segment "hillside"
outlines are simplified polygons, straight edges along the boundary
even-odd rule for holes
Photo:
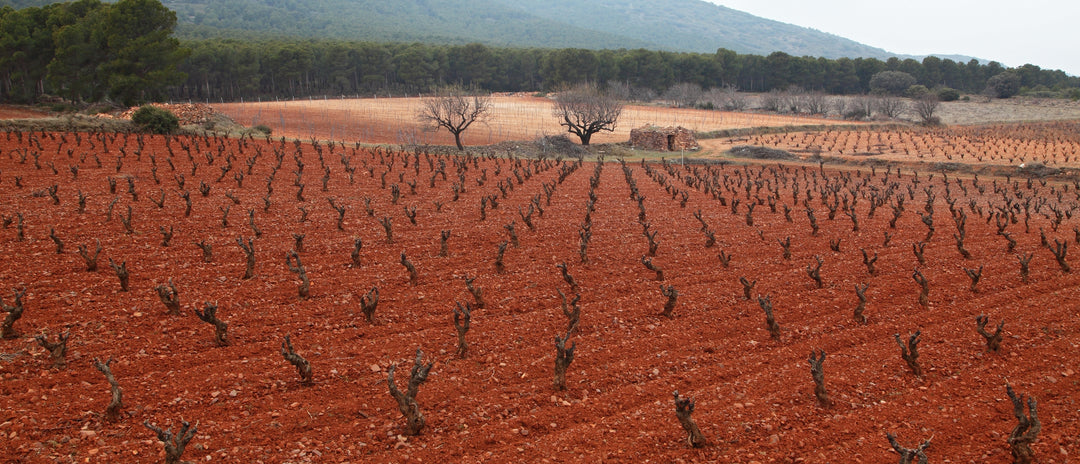
[[[178,1],[166,0],[162,2],[178,14],[178,34],[184,37],[199,38],[219,36],[269,35],[380,41],[443,43],[462,43],[477,42],[497,46],[538,46],[555,48],[574,47],[595,44],[592,48],[658,47],[645,41],[550,20],[504,5],[499,0],[416,0],[393,2],[370,0],[289,0],[278,2],[259,0],[243,0],[228,2],[201,0]]]
[[[599,49],[638,48],[709,53],[723,47],[737,52],[765,55],[777,51],[799,56],[887,58],[895,54],[831,34],[762,18],[743,12],[699,0],[599,0],[587,2],[564,0],[406,0],[391,2],[372,0],[236,0],[225,2],[206,0],[163,0],[163,4],[178,13],[177,33],[182,38],[238,37],[292,37],[405,42],[447,43],[456,44],[476,42],[494,46]],[[0,5],[19,7],[47,4],[48,0],[0,0]]]
[[[570,0],[498,0],[508,6],[515,5],[543,18],[563,21],[569,24],[610,33],[622,32],[634,38],[656,43],[666,49],[707,53],[715,52],[719,48],[726,48],[741,53],[767,55],[775,51],[782,51],[795,56],[854,57],[868,57],[887,58],[895,54],[831,34],[775,21],[699,0],[598,0],[587,2],[578,2]]]

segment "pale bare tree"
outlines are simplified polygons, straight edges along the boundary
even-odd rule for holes
[[[592,135],[601,131],[613,132],[623,107],[622,103],[617,99],[600,90],[595,84],[583,84],[565,91],[559,92],[555,98],[553,109],[553,115],[559,119],[559,124],[567,128],[567,131],[578,136],[583,146],[588,146]]]
[[[924,125],[938,125],[941,123],[940,118],[936,117],[935,113],[940,103],[936,94],[932,92],[928,92],[915,99],[913,103],[913,109]]]
[[[759,105],[761,109],[771,112],[779,112],[783,109],[785,104],[784,97],[784,93],[778,89],[774,89],[769,92],[761,95]]]
[[[739,92],[738,88],[732,85],[727,85],[723,88],[724,98],[723,109],[730,111],[743,111],[749,107],[749,102],[746,96]]]
[[[907,104],[903,98],[886,95],[881,95],[876,98],[876,103],[875,108],[879,114],[883,115],[889,118],[897,118],[906,110]]]
[[[805,108],[808,113],[815,115],[825,115],[828,111],[828,101],[824,93],[820,91],[815,91],[807,93],[805,100]]]
[[[454,136],[456,145],[459,150],[463,150],[464,146],[461,140],[461,134],[474,123],[485,120],[490,115],[491,103],[490,98],[479,95],[470,95],[461,89],[451,88],[439,92],[434,96],[424,98],[417,117],[421,122],[432,125],[435,129],[444,128]]]
[[[691,108],[697,105],[700,100],[702,100],[704,93],[700,85],[693,83],[679,83],[674,85],[664,92],[663,97],[673,103],[680,108]]]
[[[843,117],[846,115],[849,107],[850,106],[848,98],[843,96],[837,96],[839,97],[834,97],[829,101],[829,106],[834,113]]]

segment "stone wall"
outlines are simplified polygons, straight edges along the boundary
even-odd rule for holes
[[[644,126],[645,127],[630,130],[630,143],[632,147],[655,151],[691,151],[701,149],[692,131],[682,127],[666,127]]]

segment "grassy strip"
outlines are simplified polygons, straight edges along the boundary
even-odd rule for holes
[[[25,131],[74,132],[130,132],[135,130],[135,126],[129,120],[124,120],[73,115],[68,116],[24,119],[18,119],[0,120],[0,130],[7,131]]]
[[[844,131],[849,130],[886,130],[909,127],[909,124],[895,123],[876,123],[870,124],[810,125],[768,126],[747,128],[729,129],[695,133],[695,137],[700,140],[759,135],[796,132],[814,132],[832,130]]]

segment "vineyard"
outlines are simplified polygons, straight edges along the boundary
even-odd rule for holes
[[[851,159],[868,158],[891,161],[921,161],[935,163],[954,163],[1010,166],[1037,163],[1056,169],[1080,167],[1080,123],[1072,121],[940,127],[936,128],[900,127],[888,130],[831,130],[815,132],[796,132],[748,137],[740,142],[782,149],[802,154],[839,157]]]
[[[879,463],[899,460],[886,434],[896,435],[897,446],[936,462],[1007,463],[1027,450],[1041,463],[1072,463],[1080,452],[1080,334],[1078,274],[1080,184],[1025,178],[993,178],[880,167],[834,169],[816,164],[679,164],[515,158],[398,151],[339,143],[106,133],[12,132],[0,133],[1,295],[6,316],[0,348],[0,462],[156,462],[167,459],[209,462],[790,462]],[[992,156],[1071,165],[1077,156],[1067,141],[1046,137],[1025,148],[1009,147],[1009,132],[960,128],[967,138],[934,131],[905,131],[915,152],[939,160],[977,151]],[[856,131],[842,142],[801,134],[762,136],[755,143],[862,152],[893,142]]]

